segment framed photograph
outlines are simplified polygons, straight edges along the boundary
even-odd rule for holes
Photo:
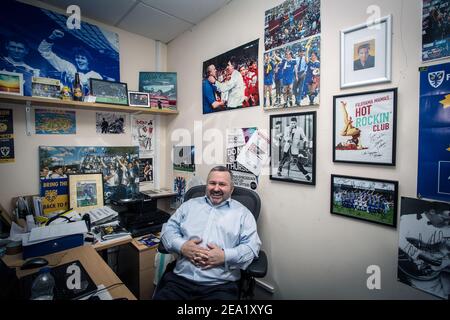
[[[69,207],[81,213],[104,206],[103,185],[103,173],[86,173],[84,174],[71,174],[68,176],[69,192]]]
[[[109,81],[90,78],[90,94],[96,97],[96,103],[101,103],[121,105],[128,105],[128,95],[127,84],[125,83]]]
[[[177,72],[139,72],[139,91],[149,93],[149,104],[151,108],[156,108],[162,110],[177,110]]]
[[[397,280],[411,287],[448,301],[450,293],[448,267],[450,260],[450,255],[448,250],[450,235],[450,228],[449,224],[450,216],[450,204],[447,202],[437,202],[405,197],[402,197],[399,225],[398,265]]]
[[[396,157],[397,88],[391,89],[335,96],[333,98],[333,161],[338,162],[372,164],[394,166]]]
[[[40,97],[52,99],[60,99],[61,91],[61,84],[60,80],[56,79],[47,78],[39,77],[32,77],[32,96],[36,97]]]
[[[143,107],[150,107],[149,102],[149,94],[150,93],[129,91],[128,94],[129,104],[130,106]]]
[[[373,222],[395,228],[397,224],[398,186],[398,181],[384,180],[337,175],[331,174],[331,186],[330,213]]]
[[[20,73],[11,72],[5,71],[0,71],[0,93],[5,94],[18,95],[23,96],[23,75]]]
[[[391,82],[391,47],[392,19],[391,15],[379,19],[370,25],[365,23],[341,31],[341,88],[346,88],[386,82]]]
[[[316,177],[316,112],[305,112],[301,113],[297,113],[274,115],[270,115],[270,139],[271,143],[270,152],[270,179],[288,182],[315,185]]]

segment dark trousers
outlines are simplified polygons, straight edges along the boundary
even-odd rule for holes
[[[281,172],[283,167],[287,160],[290,159],[291,155],[289,154],[289,150],[288,152],[284,152],[283,157],[279,165],[278,172],[282,173]],[[308,173],[308,172],[298,160],[296,162],[297,167],[301,173],[302,172],[305,175],[309,174]],[[292,155],[292,157],[298,157],[298,155]]]
[[[239,293],[238,282],[229,282],[225,284],[210,286],[201,285],[175,274],[171,271],[165,273],[159,284],[154,296],[152,300],[237,300]]]

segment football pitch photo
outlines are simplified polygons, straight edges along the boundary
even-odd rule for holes
[[[336,213],[348,216],[367,220],[390,225],[393,223],[394,209],[390,208],[386,215],[383,213],[370,213],[366,211],[363,211],[355,209],[348,208],[338,205],[334,203],[333,206],[333,212]]]

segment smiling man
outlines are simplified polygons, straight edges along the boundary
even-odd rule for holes
[[[233,191],[232,174],[226,167],[216,166],[209,172],[205,197],[194,198],[184,203],[180,207],[163,227],[161,238],[166,250],[180,254],[174,271],[165,274],[154,297],[155,300],[165,300],[238,299],[238,286],[237,282],[240,278],[240,269],[246,269],[253,259],[258,256],[261,242],[257,233],[255,220],[251,212],[237,201],[230,198]]]

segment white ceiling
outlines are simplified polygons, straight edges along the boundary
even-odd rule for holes
[[[43,2],[65,10],[70,5],[78,5],[81,10],[81,15],[122,29],[137,34],[156,40],[167,43],[194,26],[216,11],[228,4],[231,0],[40,0]]]

